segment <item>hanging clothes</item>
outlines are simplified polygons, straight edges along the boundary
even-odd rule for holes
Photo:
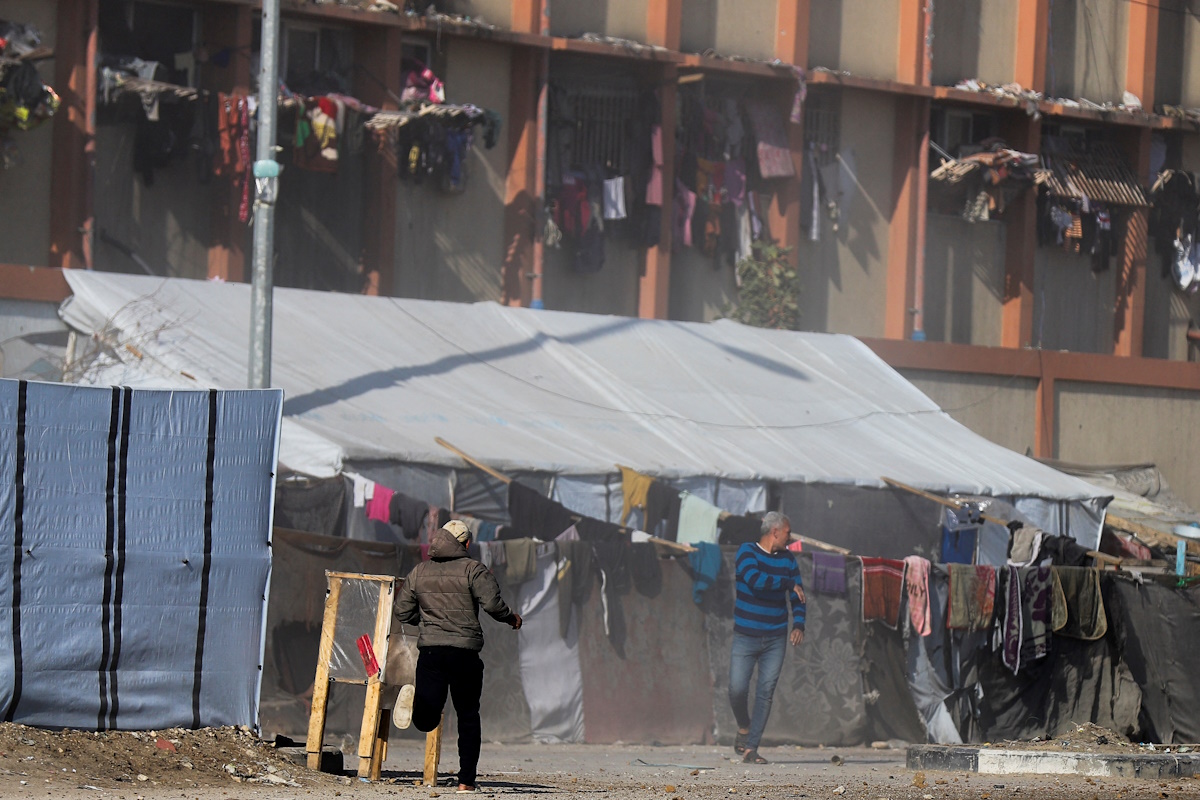
[[[374,484],[372,496],[365,504],[365,512],[368,519],[384,522],[390,522],[390,504],[394,493],[391,489],[378,484]]]
[[[651,151],[652,157],[650,175],[646,188],[645,205],[659,207],[663,205],[663,145],[662,141],[663,133],[661,126],[656,124],[651,127]]]
[[[949,593],[947,627],[960,630],[984,630],[991,626],[995,602],[997,579],[996,569],[991,566],[956,564],[949,564]]]
[[[898,626],[904,587],[905,562],[890,559],[861,557],[863,568],[862,613],[864,622],[878,621],[895,630]]]
[[[504,542],[505,563],[507,568],[505,576],[507,582],[513,585],[520,584],[532,578],[536,571],[536,542],[528,538],[522,539],[509,540]]]
[[[846,559],[844,555],[836,553],[813,552],[813,587],[814,591],[828,594],[845,595],[847,591],[845,569]]]
[[[646,508],[649,489],[654,482],[653,478],[627,467],[619,466],[622,476],[623,509],[621,519],[621,525],[627,525],[629,516],[634,508]]]
[[[693,215],[696,209],[697,201],[697,195],[687,188],[680,180],[676,179],[676,193],[674,207],[673,240],[682,246],[689,247],[693,246],[692,227]]]
[[[426,519],[430,509],[429,504],[399,492],[395,492],[389,501],[388,521],[392,524],[400,527],[405,537],[409,539],[417,539],[424,528]]]
[[[626,218],[625,192],[625,180],[623,176],[603,180],[603,219],[608,220],[620,220]]]
[[[560,504],[544,496],[535,490],[513,480],[508,487],[508,508],[513,527],[524,535],[545,541],[552,540],[576,522],[570,511]]]
[[[652,535],[672,541],[676,541],[680,504],[680,493],[662,481],[655,479],[647,489],[645,512],[643,527]]]
[[[1039,528],[1014,522],[1009,525],[1012,535],[1008,564],[1014,566],[1021,567],[1033,565],[1038,560],[1044,534]]]
[[[1055,566],[1053,570],[1059,581],[1064,597],[1067,612],[1065,624],[1056,631],[1059,635],[1090,641],[1102,638],[1108,630],[1108,622],[1101,592],[1099,568],[1062,567]]]
[[[696,604],[702,604],[704,594],[716,581],[721,567],[722,559],[720,547],[708,542],[700,542],[695,545],[695,550],[688,554],[689,564],[693,573],[693,599]]]
[[[760,101],[747,101],[746,108],[757,142],[756,151],[760,175],[765,179],[794,177],[795,171],[787,135],[782,115],[775,113],[769,105]]]
[[[724,545],[739,546],[744,543],[757,542],[762,536],[762,520],[752,515],[730,515],[720,519],[718,523],[719,533],[718,543]]]
[[[680,496],[680,507],[677,542],[688,544],[700,542],[707,542],[715,544],[718,542],[718,525],[721,509],[694,495],[684,491]]]
[[[931,631],[930,620],[929,580],[930,560],[914,555],[905,558],[905,584],[911,621],[914,629],[921,636],[929,636]]]

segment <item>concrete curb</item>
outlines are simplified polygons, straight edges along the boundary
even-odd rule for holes
[[[1094,777],[1110,777],[1164,779],[1190,777],[1200,774],[1200,755],[1186,754],[1102,754],[1063,752],[1008,750],[980,747],[917,745],[907,749],[907,768],[915,770],[959,771],[993,775],[1038,774],[1061,774]]]

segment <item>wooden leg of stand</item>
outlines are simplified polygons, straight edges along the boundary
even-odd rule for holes
[[[427,733],[425,747],[424,773],[423,780],[424,784],[429,786],[436,785],[441,751],[442,729],[442,722],[432,731]]]
[[[380,781],[383,765],[387,757],[388,741],[391,725],[390,714],[385,708],[379,719],[375,744],[372,755],[369,779],[373,781]]]

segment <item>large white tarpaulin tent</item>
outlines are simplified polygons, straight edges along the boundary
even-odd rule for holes
[[[461,469],[463,461],[433,440],[442,436],[498,470],[557,475],[556,497],[582,513],[598,516],[594,489],[621,464],[687,485],[718,481],[741,492],[733,512],[762,509],[768,484],[881,489],[885,475],[926,491],[1005,498],[1039,527],[1096,545],[1107,497],[1102,490],[986,440],[964,427],[852,336],[761,330],[725,320],[702,324],[511,308],[492,303],[467,304],[275,289],[272,383],[286,391],[280,462],[291,470],[313,476],[331,476],[351,462],[392,462]],[[75,370],[80,382],[165,387],[238,387],[246,383],[251,292],[248,285],[75,271],[65,272],[73,293],[60,312],[66,323],[99,344],[99,357]]]
[[[272,501],[282,394],[278,391],[104,389],[0,379],[0,647],[0,712],[6,720],[44,727],[153,730],[174,727],[257,724],[270,552]]]

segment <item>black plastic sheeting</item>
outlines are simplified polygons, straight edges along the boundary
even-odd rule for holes
[[[1197,667],[1200,663],[1200,588],[1183,589],[1150,581],[1140,584],[1126,578],[1105,576],[1102,587],[1110,624],[1109,637],[1115,639],[1142,694],[1141,724],[1142,741],[1192,743],[1200,741],[1200,684],[1197,680]]]

